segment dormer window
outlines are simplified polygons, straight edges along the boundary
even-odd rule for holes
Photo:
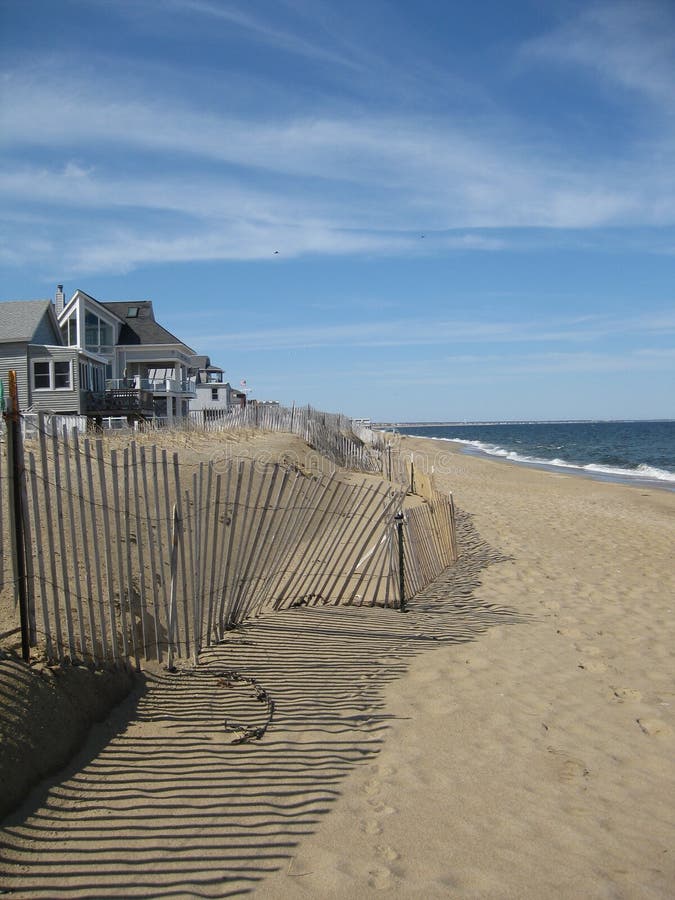
[[[129,306],[127,310],[127,318],[137,318],[139,313],[139,306]]]

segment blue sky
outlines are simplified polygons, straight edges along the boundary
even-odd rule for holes
[[[599,2],[503,0],[389,2],[365,0],[3,0],[0,6],[0,143],[1,299],[47,298],[61,282],[69,296],[78,287],[102,300],[152,299],[160,322],[221,366],[235,385],[245,377],[255,396],[383,420],[432,420],[675,416],[675,7],[672,2]]]

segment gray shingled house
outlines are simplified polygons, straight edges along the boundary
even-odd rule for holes
[[[85,412],[82,394],[83,372],[88,373],[93,384],[104,390],[105,360],[76,346],[65,346],[52,302],[48,300],[28,301],[13,301],[0,303],[0,378],[7,388],[9,369],[16,370],[19,405],[22,410],[46,411],[61,414],[77,414]]]
[[[194,351],[156,321],[151,301],[101,302],[78,289],[66,303],[63,287],[59,284],[54,305],[50,300],[0,303],[0,374],[6,386],[7,371],[13,367],[17,372],[20,409],[46,410],[58,413],[79,413],[98,419],[110,416],[133,418],[160,418],[169,421],[188,416],[190,399],[195,398]]]

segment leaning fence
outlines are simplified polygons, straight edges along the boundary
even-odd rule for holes
[[[289,408],[275,405],[251,404],[246,407],[229,410],[209,409],[192,411],[188,416],[174,419],[170,424],[166,419],[158,418],[134,423],[133,428],[148,432],[158,431],[205,432],[212,433],[254,430],[295,434],[336,465],[359,472],[384,474],[391,480],[402,482],[404,472],[377,434],[369,431],[367,439],[363,439],[356,434],[351,419],[343,415],[323,412],[309,406]],[[46,427],[60,433],[64,427],[75,428],[81,433],[87,432],[90,423],[85,416],[53,416],[48,417]],[[25,413],[21,418],[25,438],[36,437],[39,413]],[[124,417],[104,420],[112,430],[132,428]]]
[[[50,660],[160,660],[172,665],[177,657],[197,659],[200,649],[220,640],[225,632],[264,610],[315,604],[381,605],[399,608],[456,558],[452,504],[450,499],[434,493],[403,512],[406,487],[385,479],[339,480],[337,476],[301,472],[297,467],[231,458],[196,463],[165,448],[134,442],[113,448],[104,438],[84,436],[41,415],[23,449],[24,553],[30,636]],[[10,518],[6,496],[9,473],[0,452],[0,538],[4,592],[16,586],[16,571],[8,578]],[[405,549],[404,584],[401,579],[399,528]]]

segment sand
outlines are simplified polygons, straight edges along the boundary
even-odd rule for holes
[[[410,612],[329,608],[292,610],[235,631],[196,674],[148,673],[146,684],[101,727],[68,770],[36,790],[26,805],[3,823],[3,888],[25,897],[224,897],[251,891],[263,898],[299,897],[654,898],[672,897],[675,880],[674,566],[675,493],[598,482],[460,455],[449,446],[406,440],[418,452],[433,452],[437,485],[453,492],[460,516],[461,563],[410,605]],[[275,704],[271,723],[252,686],[227,678],[230,668],[256,680]],[[247,728],[265,730],[259,742],[235,743]]]

